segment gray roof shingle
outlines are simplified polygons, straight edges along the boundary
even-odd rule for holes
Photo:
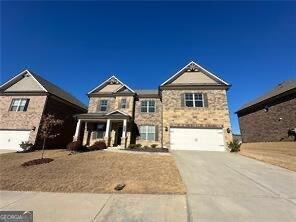
[[[254,100],[251,101],[242,106],[236,113],[250,107],[262,102],[268,99],[272,98],[290,90],[295,89],[296,89],[296,80],[288,80],[279,84],[274,88],[270,91],[259,97]]]

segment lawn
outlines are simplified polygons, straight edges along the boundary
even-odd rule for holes
[[[53,162],[27,167],[20,166],[23,162],[41,157],[41,152],[37,151],[30,153],[9,153],[0,155],[0,190],[31,191],[66,192],[81,192],[106,193],[119,192],[113,190],[118,183],[125,183],[126,187],[120,192],[125,193],[173,194],[181,194],[185,193],[185,188],[174,160],[170,154],[163,155],[155,154],[132,154],[101,151],[97,151],[81,153],[70,155],[68,151],[62,150],[49,150],[45,152],[45,157],[54,158]]]
[[[267,143],[243,143],[241,149],[240,154],[246,156],[259,160],[288,169],[294,171],[296,171],[296,142],[271,142]]]

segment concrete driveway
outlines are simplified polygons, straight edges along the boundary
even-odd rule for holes
[[[174,154],[177,164],[187,188],[188,217],[190,221],[197,221],[201,222],[206,221],[228,221],[242,222],[257,221],[280,222],[278,221],[292,222],[296,221],[296,173],[285,169],[244,157],[238,154],[222,152],[175,151]]]

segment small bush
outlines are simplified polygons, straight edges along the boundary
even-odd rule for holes
[[[150,147],[146,145],[142,148],[145,149],[149,149]]]
[[[100,141],[96,141],[94,144],[89,147],[89,150],[93,150],[91,151],[98,150],[102,150],[107,148],[105,141],[101,140]]]
[[[66,146],[67,150],[71,151],[80,152],[78,151],[83,151],[84,149],[82,145],[82,142],[78,140],[79,141],[75,141],[71,142]]]
[[[236,152],[240,151],[240,149],[241,143],[237,140],[236,139],[234,140],[233,141],[228,143],[228,146],[230,150],[230,152]]]
[[[153,144],[152,143],[151,148],[155,148],[159,145],[156,144]]]
[[[136,144],[131,144],[127,147],[131,149],[132,149],[136,148]]]
[[[23,152],[29,152],[34,150],[33,146],[34,148],[33,144],[28,141],[22,141],[20,145],[20,146],[23,150]]]
[[[143,146],[140,144],[136,144],[135,148],[136,147],[137,148],[141,148]]]

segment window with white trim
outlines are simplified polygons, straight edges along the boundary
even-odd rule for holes
[[[128,99],[125,98],[121,99],[121,107],[120,105],[121,109],[123,109],[127,108],[127,100]]]
[[[155,141],[156,129],[156,127],[155,126],[147,125],[142,125],[144,126],[140,126],[140,136],[141,140],[146,140]]]
[[[29,102],[29,99],[23,99],[20,98],[16,99],[12,99],[12,100],[9,111],[14,111],[18,112],[19,111],[23,111],[23,112],[27,111],[28,106]]]
[[[106,100],[100,100],[100,104],[99,109],[101,111],[107,111],[108,103],[108,101]]]
[[[186,93],[185,96],[185,106],[188,107],[204,107],[204,101],[203,94],[201,93]]]
[[[148,113],[155,112],[155,101],[153,100],[144,100],[142,101],[141,102],[141,112]]]

